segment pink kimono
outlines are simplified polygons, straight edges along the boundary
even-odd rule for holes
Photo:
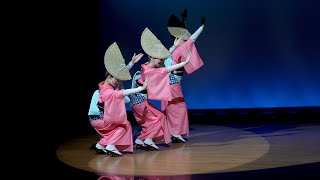
[[[170,85],[170,89],[173,95],[174,99],[170,101],[161,101],[161,109],[166,116],[167,118],[168,128],[171,135],[182,135],[189,136],[189,129],[188,112],[186,104],[184,100],[181,87],[181,83],[179,82],[180,83]]]
[[[150,138],[156,142],[164,140],[165,143],[167,144],[171,142],[170,134],[168,130],[166,119],[163,113],[152,104],[146,100],[142,102],[138,96],[132,95],[131,98],[134,103],[136,98],[140,103],[135,103],[132,108],[136,121],[142,126],[142,130],[139,135],[138,139],[143,139]],[[141,78],[138,80],[140,84],[143,84],[145,79],[148,77],[150,81],[147,87],[148,99],[159,100],[165,100],[167,101],[172,99],[170,91],[169,79],[167,73],[168,75],[168,68],[154,68],[147,66],[149,65],[142,64]]]
[[[168,75],[168,69],[164,67],[158,68],[154,68],[147,66],[149,65],[142,64],[141,66],[142,68],[141,77],[139,81],[142,85],[144,81],[147,77],[150,78],[149,85],[148,83],[147,89],[148,95],[148,99],[164,101],[168,101],[172,100],[172,96],[170,92],[169,78]]]
[[[174,100],[165,101],[161,101],[161,109],[166,115],[168,123],[169,131],[171,135],[182,135],[189,136],[189,129],[188,112],[187,108],[182,91],[181,85],[181,81],[178,83],[170,85],[170,92]],[[184,68],[188,74],[190,74],[200,68],[204,64],[198,53],[193,41],[189,38],[188,40],[174,50],[172,54],[173,62],[172,60],[172,65],[177,64],[185,60],[189,49],[192,53],[192,55],[189,63],[184,66]]]
[[[140,130],[140,135],[136,138],[139,139],[144,139],[149,138],[153,140],[155,142],[163,141],[167,144],[171,142],[171,140],[166,121],[166,119],[163,113],[152,104],[146,100],[138,104],[133,105],[132,107],[133,113],[137,122],[142,128],[141,132]]]
[[[190,74],[198,69],[204,65],[204,64],[200,56],[199,55],[197,50],[193,41],[189,38],[188,40],[181,45],[176,48],[172,53],[173,63],[172,65],[180,63],[180,62],[185,60],[187,56],[189,50],[191,51],[192,55],[189,63],[184,66],[184,68],[188,74]]]
[[[104,102],[104,115],[103,119],[95,120],[90,122],[92,126],[98,133],[101,137],[100,141],[97,143],[103,146],[110,145],[115,145],[118,150],[124,152],[133,152],[133,143],[132,128],[130,123],[127,119],[127,117],[124,99],[124,90],[115,90],[112,86],[108,85],[104,85],[104,82],[100,82],[99,85],[100,92],[99,97],[99,102]]]

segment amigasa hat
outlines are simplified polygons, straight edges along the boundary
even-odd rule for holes
[[[181,39],[186,41],[187,40],[190,38],[191,34],[187,29],[180,27],[168,27],[168,30],[171,35],[177,38],[181,38]]]
[[[142,33],[140,42],[141,42],[142,49],[146,52],[145,53],[152,57],[160,59],[164,59],[168,58],[171,54],[165,47],[157,37],[147,28],[146,27]]]
[[[169,18],[168,21],[167,27],[170,34],[175,37],[177,38],[181,38],[181,39],[186,41],[187,40],[190,38],[191,34],[185,27],[185,24],[178,19],[173,13]]]
[[[119,80],[130,80],[131,78],[130,72],[126,66],[125,61],[119,48],[116,42],[115,42],[109,46],[105,53],[104,58],[104,64],[108,72],[114,77]]]

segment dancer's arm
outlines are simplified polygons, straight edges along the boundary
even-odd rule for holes
[[[146,89],[147,86],[150,80],[148,79],[150,78],[147,78],[144,83],[143,86],[140,86],[136,88],[126,89],[124,90],[124,94],[125,96],[136,93],[140,92]]]
[[[172,53],[180,43],[181,42],[181,38],[175,38],[174,43],[174,44],[171,48],[170,46],[169,52]]]
[[[193,42],[197,41],[196,40],[202,32],[204,28],[205,24],[205,17],[202,17],[201,20],[201,24],[202,24],[197,30],[197,31],[192,34],[191,37],[190,37]]]
[[[139,61],[143,56],[145,54],[139,53],[137,56],[136,53],[134,53],[134,54],[131,61],[130,61],[126,67],[127,67],[129,71],[133,66],[133,65]]]
[[[190,59],[192,54],[190,50],[189,49],[188,54],[186,60],[178,64],[177,64],[170,66],[167,67],[169,73],[170,72],[171,72],[178,69],[183,67],[184,66],[188,63],[189,63]]]

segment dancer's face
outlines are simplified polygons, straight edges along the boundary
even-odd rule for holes
[[[164,59],[160,59],[152,57],[150,57],[150,59],[153,63],[156,68],[164,66],[163,65]]]
[[[107,78],[108,82],[114,87],[117,87],[119,82],[118,80],[111,75],[108,75],[108,80]]]

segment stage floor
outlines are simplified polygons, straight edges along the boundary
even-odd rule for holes
[[[56,156],[58,163],[57,173],[59,177],[90,179],[208,179],[216,178],[223,179],[271,178],[280,177],[295,179],[310,177],[320,177],[320,123],[232,123],[211,124],[190,124],[190,135],[186,144],[168,144],[158,143],[160,151],[145,151],[141,149],[134,150],[134,153],[126,154],[120,157],[111,157],[107,155],[96,154],[96,152],[88,148],[100,138],[93,130],[83,135],[73,138],[59,145],[56,151]],[[140,126],[133,125],[133,132],[135,138],[138,134]]]

